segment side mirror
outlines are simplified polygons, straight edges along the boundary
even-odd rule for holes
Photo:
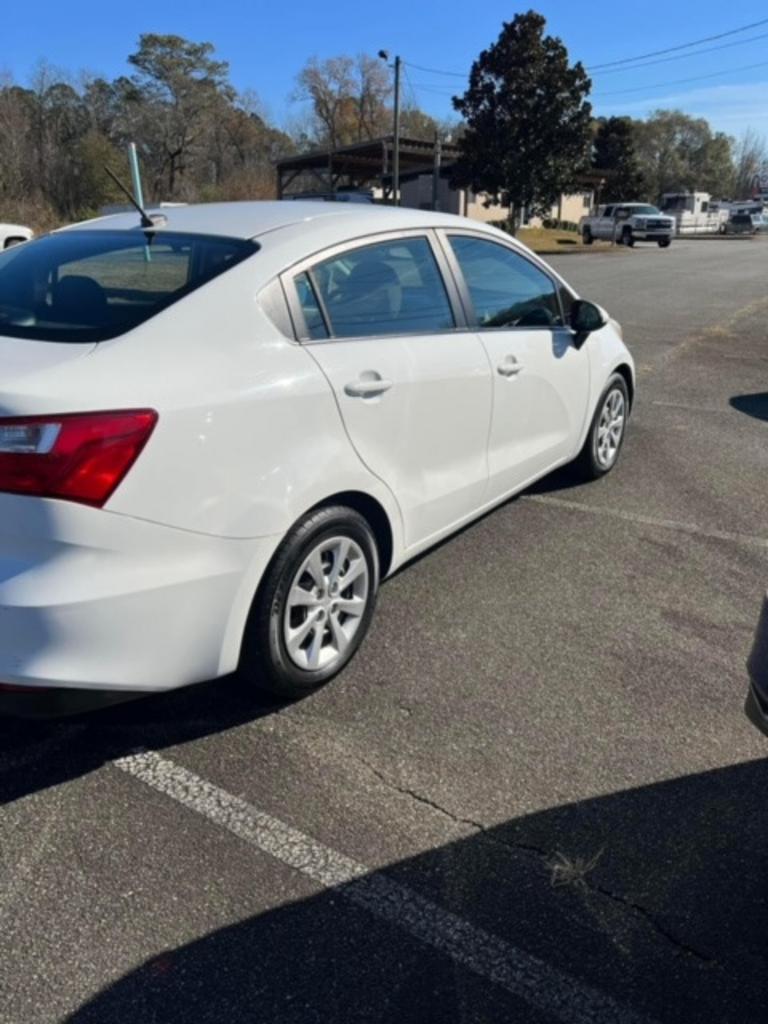
[[[578,299],[572,304],[570,315],[570,325],[575,334],[574,343],[578,349],[583,345],[589,334],[602,328],[608,324],[609,318],[606,312],[599,306],[587,300]]]

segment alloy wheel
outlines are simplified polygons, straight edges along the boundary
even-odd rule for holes
[[[601,411],[598,423],[595,449],[598,462],[603,469],[609,468],[615,462],[621,443],[624,430],[626,414],[626,404],[624,395],[619,388],[613,388],[606,396]]]
[[[288,657],[298,668],[309,671],[328,668],[344,656],[363,619],[370,596],[370,572],[363,550],[357,542],[347,536],[336,536],[324,540],[315,546],[305,558],[294,577],[287,595],[283,626],[283,637]]]

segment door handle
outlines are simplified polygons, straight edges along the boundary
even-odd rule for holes
[[[500,375],[507,377],[511,377],[520,373],[523,368],[523,364],[519,363],[515,356],[511,355],[505,357],[504,361],[497,366],[497,370]]]
[[[344,388],[345,393],[351,397],[369,397],[377,395],[387,391],[393,386],[393,382],[379,377],[372,379],[361,379],[348,383]]]

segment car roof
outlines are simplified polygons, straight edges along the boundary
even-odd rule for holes
[[[429,226],[468,224],[466,218],[428,211],[372,204],[320,202],[247,201],[201,204],[174,207],[148,208],[148,212],[162,214],[166,221],[159,230],[215,235],[250,239],[287,227],[315,221],[334,221],[334,226],[346,232],[408,229]],[[125,230],[139,227],[139,217],[137,211],[110,215],[72,225],[62,230]],[[478,228],[485,227],[479,222],[471,222]]]

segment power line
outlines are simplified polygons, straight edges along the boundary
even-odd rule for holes
[[[426,67],[409,62],[407,62],[410,67],[417,70],[429,73],[461,78],[466,80],[469,76],[469,72],[462,73]]]
[[[409,97],[411,105],[414,109],[418,109],[419,107],[418,99],[412,82],[408,72],[406,63],[404,60],[402,64],[404,75],[409,94]]]
[[[689,49],[702,43],[708,43],[767,25],[768,17],[764,17],[758,22],[753,22],[749,25],[743,25],[736,29],[730,29],[726,32],[720,32],[713,36],[707,36],[661,50],[653,50],[648,53],[641,53],[633,57],[625,57],[620,60],[611,60],[600,65],[592,65],[584,70],[591,72],[607,69],[617,69],[624,65],[633,65],[625,71],[633,71],[637,68],[648,68],[657,63],[665,63],[669,60],[678,60],[701,53],[710,53],[716,50],[740,45],[768,38],[768,33],[719,46],[714,46],[692,53],[686,53],[663,60],[651,60],[647,63],[638,65],[637,61]],[[417,71],[425,72],[429,75],[444,75],[450,78],[460,78],[466,81],[469,77],[469,72],[447,71],[443,68],[427,68],[423,65],[402,60],[403,64]],[[654,85],[646,88],[656,88]],[[428,88],[422,84],[421,88]],[[726,74],[724,71],[717,74]],[[678,83],[668,83],[673,85]]]
[[[732,35],[768,24],[768,18],[724,32],[699,39],[694,41],[628,58],[591,66],[585,69],[590,72],[619,65],[631,63],[693,47],[703,43],[715,41]]]
[[[456,95],[457,89],[437,86],[425,83],[418,82],[414,84],[419,90],[433,93],[438,95],[447,96]]]
[[[642,68],[696,57],[703,54],[747,44],[756,41],[768,38],[768,33],[763,33],[756,36],[699,50],[692,53],[680,54],[627,67],[617,67],[598,72],[598,76],[618,73],[627,73]]]
[[[760,63],[748,65],[736,68],[728,69],[701,76],[697,76],[644,86],[620,90],[597,94],[593,99],[601,99],[605,97],[622,95],[633,93],[644,92],[651,89],[661,88],[705,80],[726,75],[759,68],[768,67],[768,62],[760,62]]]

